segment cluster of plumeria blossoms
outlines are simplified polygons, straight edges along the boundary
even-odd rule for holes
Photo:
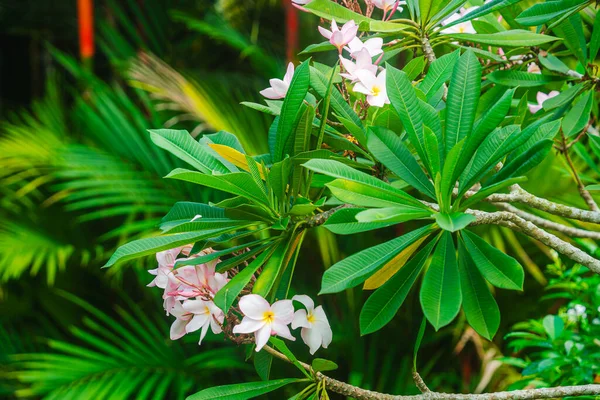
[[[239,307],[235,308],[243,317],[241,323],[234,314],[230,320],[221,309],[215,305],[213,300],[218,291],[224,287],[229,280],[226,273],[215,272],[219,259],[197,265],[185,265],[176,269],[175,263],[189,260],[210,254],[215,251],[207,249],[195,254],[191,254],[192,244],[156,253],[158,268],[148,271],[156,277],[147,286],[163,288],[163,305],[167,314],[176,318],[170,329],[170,338],[175,341],[187,334],[200,330],[200,345],[210,327],[214,334],[222,334],[226,320],[238,322],[230,331],[234,334],[255,334],[256,351],[260,351],[272,336],[277,336],[294,341],[295,337],[291,335],[289,324],[294,329],[301,328],[301,336],[305,344],[309,346],[310,353],[314,354],[320,347],[327,348],[332,339],[332,331],[322,306],[315,307],[313,300],[307,295],[296,295],[290,300],[280,300],[271,304],[264,298],[256,294],[246,294],[239,299]],[[305,308],[294,309],[293,301],[301,303]]]

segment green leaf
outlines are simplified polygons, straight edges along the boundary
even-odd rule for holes
[[[302,379],[290,378],[273,380],[270,381],[252,382],[220,386],[209,388],[187,397],[186,400],[249,400],[273,391],[289,384],[295,383],[303,381]]]
[[[589,60],[592,61],[596,60],[597,55],[600,48],[600,18],[594,18],[593,31],[590,39],[589,52]]]
[[[524,272],[522,266],[513,258],[500,251],[472,232],[467,231],[463,231],[462,236],[467,250],[478,268],[485,278],[493,285],[500,288],[516,290],[523,290]]]
[[[498,182],[517,176],[523,175],[543,161],[550,151],[554,143],[553,140],[546,139],[537,143],[524,153],[507,163],[498,173],[493,176],[485,183],[484,187],[487,187]]]
[[[371,275],[390,261],[397,254],[423,236],[431,233],[434,229],[431,224],[413,231],[400,237],[364,250],[347,257],[326,270],[323,276],[320,294],[336,293],[355,286],[363,282]]]
[[[563,332],[564,328],[564,321],[559,317],[555,315],[546,315],[543,320],[543,325],[549,337],[553,340],[555,340],[561,336]]]
[[[522,0],[493,0],[483,4],[483,5],[474,10],[469,12],[461,18],[444,26],[446,27],[450,27],[466,21],[469,21],[482,16],[486,15],[490,13],[512,5]]]
[[[308,373],[304,367],[300,364],[296,357],[287,346],[284,341],[276,337],[272,336],[269,340],[277,350],[278,350],[288,358],[292,363],[295,366],[304,374],[310,379],[312,380],[312,377]]]
[[[393,107],[398,114],[406,131],[411,143],[415,148],[422,160],[426,160],[426,156],[423,149],[423,121],[418,100],[415,91],[410,80],[404,72],[397,69],[386,63],[386,84],[388,97]]]
[[[249,174],[245,172],[233,173],[218,175],[209,175],[198,172],[177,168],[165,177],[167,178],[176,179],[198,184],[227,192],[232,194],[239,195],[260,204],[270,204],[263,189],[259,187]]]
[[[356,215],[366,209],[360,208],[345,208],[337,211],[325,222],[324,227],[335,234],[344,235],[352,234],[382,228],[396,224],[396,221],[386,222],[381,222],[361,223],[356,220]]]
[[[332,50],[336,50],[336,47],[332,45],[329,41],[324,41],[324,42],[312,44],[308,46],[303,50],[299,53],[299,55],[303,55],[321,52],[331,51]]]
[[[578,84],[570,87],[566,90],[562,92],[558,95],[554,97],[550,98],[543,102],[543,110],[551,110],[560,107],[569,103],[576,97],[583,88],[583,84]]]
[[[381,222],[385,223],[392,222],[396,224],[416,219],[431,217],[431,212],[420,208],[415,208],[404,206],[402,207],[375,208],[362,211],[356,214],[356,220],[361,223]]]
[[[567,65],[565,65],[560,59],[549,53],[545,56],[539,55],[538,60],[540,61],[541,65],[550,70],[553,71],[565,74],[569,73],[570,69]]]
[[[423,268],[436,242],[432,240],[392,277],[378,289],[368,298],[363,307],[360,314],[360,327],[361,335],[365,335],[377,331],[390,322],[403,303]]]
[[[526,26],[537,26],[545,24],[550,21],[572,11],[577,10],[580,5],[589,2],[588,0],[561,0],[557,1],[549,1],[542,3],[535,4],[517,16],[516,21],[520,24]]]
[[[470,214],[462,213],[458,212],[452,213],[442,213],[440,212],[433,215],[439,227],[445,231],[454,232],[464,229],[468,225],[476,220],[476,217]]]
[[[408,77],[411,81],[417,78],[424,70],[426,63],[425,57],[423,56],[413,58],[413,59],[406,64],[402,71],[406,73]]]
[[[268,381],[269,379],[273,358],[271,354],[264,350],[262,350],[254,355],[254,360],[253,360],[256,371],[260,378],[264,381]]]
[[[280,241],[274,251],[265,264],[253,287],[252,292],[266,298],[273,287],[288,260],[287,255],[291,244],[293,240],[291,238],[287,238]]]
[[[578,101],[574,104],[572,109],[567,113],[562,122],[562,128],[565,136],[569,137],[579,133],[586,127],[590,118],[590,114],[593,102],[593,91],[587,91],[580,96]]]
[[[420,326],[415,343],[413,351],[413,371],[417,371],[417,359],[419,350],[426,330],[427,324],[427,318],[424,316],[420,325]]]
[[[512,30],[489,34],[470,34],[460,33],[446,34],[441,36],[447,36],[464,41],[496,46],[515,47],[524,47],[537,46],[560,39],[555,37],[543,34],[539,34],[526,30],[514,29]]]
[[[150,136],[154,144],[168,151],[178,158],[189,164],[203,173],[212,174],[213,172],[226,173],[230,171],[210,153],[206,148],[192,138],[188,132],[184,130],[159,129],[157,130],[149,130]]]
[[[119,262],[125,261],[156,253],[165,250],[174,248],[195,242],[200,240],[217,236],[231,231],[237,229],[237,226],[224,228],[200,231],[181,233],[141,239],[135,240],[119,247],[103,267],[107,268]]]
[[[474,150],[478,147],[488,134],[501,124],[510,109],[513,97],[516,89],[511,89],[504,92],[500,98],[490,107],[485,110],[483,114],[475,123],[473,128],[473,132],[470,136],[465,147]],[[468,151],[469,159],[475,151]]]
[[[542,140],[549,139],[554,139],[560,128],[561,124],[561,120],[556,120],[546,123],[540,124],[535,130],[534,134],[522,144],[512,151],[510,156],[522,154],[535,144]]]
[[[586,190],[591,191],[600,191],[600,184],[592,184],[594,185],[589,185],[585,187]]]
[[[403,196],[398,196],[394,188],[390,186],[389,190],[374,187],[358,182],[340,179],[337,179],[326,184],[326,185],[337,199],[345,203],[351,204],[363,207],[391,207],[403,205],[424,209],[428,208],[422,204],[418,205],[412,202],[407,202]]]
[[[499,328],[500,320],[500,312],[497,304],[493,296],[490,291],[486,282],[470,257],[461,240],[459,240],[459,262],[460,284],[463,297],[463,307],[468,322],[475,331],[487,339],[491,341]]]
[[[426,96],[428,101],[432,98],[435,93],[441,88],[443,84],[451,78],[455,66],[460,56],[460,49],[453,52],[442,56],[434,61],[430,66],[428,71],[419,87]]]
[[[404,181],[432,199],[435,199],[435,191],[431,183],[410,151],[395,133],[386,129],[375,127],[370,127],[367,143],[369,151],[381,162],[394,173]]]
[[[455,170],[459,160],[459,156],[466,139],[465,137],[450,150],[444,164],[444,166],[441,175],[441,179],[438,192],[438,200],[440,207],[440,211],[446,212],[450,211],[450,207],[452,192],[455,186],[456,180],[460,172],[460,171]]]
[[[301,64],[296,69],[285,98],[282,107],[279,120],[277,126],[276,138],[273,157],[274,162],[280,161],[284,158],[286,149],[292,144],[288,142],[293,131],[296,120],[309,88],[310,84],[310,74],[309,59]]]
[[[440,238],[434,252],[430,266],[425,275],[421,289],[420,296],[420,300],[424,314],[437,331],[442,327],[450,323],[456,316],[459,312],[462,300],[456,254],[451,232],[446,231],[440,234]]]
[[[290,160],[290,158],[286,156],[282,161],[277,162],[273,164],[269,172],[268,180],[270,188],[272,189],[275,196],[282,201],[286,198],[286,194],[288,185],[289,177],[291,172],[292,166]]]
[[[559,76],[539,74],[530,73],[522,71],[508,70],[497,70],[487,75],[487,78],[490,82],[510,87],[534,87],[543,85],[554,82],[565,80],[567,77],[563,76]]]
[[[448,91],[446,117],[445,144],[446,152],[449,152],[453,147],[470,133],[472,128],[480,93],[481,75],[481,66],[475,55],[472,51],[468,50],[460,57],[454,69]]]
[[[460,209],[464,210],[482,200],[491,194],[495,193],[499,191],[516,183],[527,181],[527,178],[522,176],[512,178],[496,183],[490,185],[485,188],[481,189],[475,194],[467,199],[461,206]]]
[[[269,248],[265,250],[249,264],[237,274],[220,290],[216,294],[214,298],[214,302],[223,312],[227,313],[243,289],[247,286],[255,272],[261,267],[276,248],[273,242]]]
[[[432,176],[436,176],[440,171],[441,160],[440,159],[440,155],[443,151],[440,150],[440,144],[436,135],[426,126],[424,130],[424,136],[425,150],[428,160],[429,167]]]
[[[338,369],[338,365],[334,362],[326,359],[320,358],[314,358],[311,364],[313,371],[317,372],[332,371]]]
[[[583,28],[581,17],[577,14],[574,14],[557,26],[553,28],[553,32],[563,39],[564,44],[577,58],[582,65],[586,66],[587,52],[587,44]]]
[[[399,189],[394,188],[390,185],[372,176],[356,170],[351,167],[334,160],[321,160],[313,159],[302,165],[310,170],[336,178],[343,179],[365,185],[372,188],[379,189],[382,195],[391,196],[395,197],[397,203],[412,205],[418,207],[426,208],[421,202]],[[331,184],[327,186],[331,188]]]

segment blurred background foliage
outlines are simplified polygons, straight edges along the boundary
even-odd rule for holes
[[[224,130],[236,134],[249,154],[266,153],[269,118],[238,103],[259,100],[258,91],[268,86],[268,78],[283,76],[285,62],[316,38],[316,20],[296,12],[285,0],[94,0],[95,55],[83,58],[79,56],[77,2],[6,1],[0,5],[0,396],[58,399],[121,399],[134,398],[177,399],[211,385],[258,379],[251,362],[245,362],[245,350],[209,339],[200,349],[194,340],[169,341],[168,320],[161,312],[159,293],[144,288],[151,279],[146,270],[156,267],[153,260],[105,271],[98,269],[119,244],[154,233],[159,220],[177,200],[219,201],[221,193],[161,178],[180,163],[150,142],[146,129],[164,127],[189,130],[194,136]],[[548,338],[540,318],[547,314],[566,313],[576,304],[587,304],[590,321],[596,317],[598,280],[588,282],[565,272],[563,261],[541,245],[501,227],[482,227],[478,233],[522,262],[528,272],[523,293],[496,292],[502,315],[501,332],[492,343],[482,340],[463,319],[438,333],[427,332],[420,355],[421,371],[430,387],[440,390],[478,392],[503,389],[521,380],[520,369],[546,356],[503,338],[513,325],[549,340],[545,351],[560,355],[566,339],[577,342],[578,324],[567,325],[568,338]],[[320,354],[342,366],[337,377],[368,389],[402,394],[416,393],[411,376],[412,347],[421,318],[417,297],[411,295],[395,320],[379,333],[358,337],[358,314],[365,296],[359,288],[321,299],[331,318],[335,342]],[[306,241],[294,290],[315,296],[323,269],[355,251],[402,233],[402,225],[375,233],[338,238],[320,227]],[[569,204],[581,204],[573,179],[560,158],[551,156],[531,174],[526,188],[537,195]],[[598,155],[579,145],[575,161],[585,179],[598,181]],[[570,378],[530,367],[535,379],[550,384],[584,383],[597,376]],[[552,287],[569,291],[569,296],[544,296],[550,276]],[[544,178],[546,169],[560,170],[564,179],[550,182]],[[589,334],[580,340],[587,347],[595,345]],[[591,321],[583,331],[597,332]],[[593,16],[586,16],[585,24],[593,23]],[[308,356],[304,347],[296,354]]]

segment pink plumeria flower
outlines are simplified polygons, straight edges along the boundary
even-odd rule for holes
[[[372,59],[367,49],[363,48],[356,56],[356,63],[353,63],[351,60],[343,58],[340,54],[340,61],[344,68],[346,72],[344,73],[340,73],[341,76],[346,78],[354,82],[358,81],[358,77],[356,73],[361,70],[365,70],[370,72],[374,74],[377,72],[377,65],[373,65]]]
[[[383,53],[382,44],[383,46],[383,38],[372,38],[367,40],[363,42],[357,37],[350,42],[346,48],[350,53],[351,57],[356,58],[360,52],[364,49],[366,49],[371,57],[373,57],[382,53]]]
[[[176,340],[184,336],[185,334],[194,332],[201,329],[199,343],[200,345],[206,334],[210,326],[214,334],[218,334],[222,332],[221,325],[224,320],[224,314],[212,301],[194,300],[187,300],[182,303],[177,301],[170,313],[177,318],[172,325],[170,331],[170,336],[171,340]]]
[[[313,1],[314,0],[292,0],[292,3],[299,5],[305,5]]]
[[[271,305],[261,296],[254,294],[242,296],[239,302],[240,309],[244,315],[243,319],[240,324],[233,327],[233,333],[240,334],[244,334],[255,333],[256,351],[260,351],[268,341],[270,336],[275,335],[294,341],[295,339],[291,334],[288,326],[294,318],[294,308],[291,300],[281,300],[276,302]]]
[[[309,350],[312,356],[320,347],[327,348],[332,340],[332,331],[322,306],[314,307],[314,302],[309,296],[303,295],[296,295],[291,299],[302,303],[307,310],[301,309],[295,312],[291,327],[295,329],[302,327],[301,332],[301,336],[305,344],[309,346]]]
[[[543,107],[543,103],[547,100],[560,94],[560,92],[556,91],[551,91],[550,93],[546,94],[542,92],[538,92],[536,96],[537,104],[529,104],[528,106],[531,113],[534,114],[538,112]]]
[[[322,36],[329,40],[329,42],[337,48],[341,54],[342,48],[355,39],[358,31],[358,26],[352,19],[344,24],[340,30],[335,20],[331,20],[331,31],[319,26],[318,29]]]
[[[168,275],[171,273],[178,256],[181,253],[188,256],[193,245],[188,245],[163,251],[156,254],[156,258],[158,263],[158,268],[147,271],[151,274],[157,276],[146,286],[151,287],[158,287],[164,289],[168,283]]]
[[[397,11],[402,12],[403,8],[399,6],[407,3],[405,1],[391,0],[370,0],[373,5],[378,8],[383,10],[385,16],[386,13],[394,8],[397,2],[399,3],[398,8],[397,6]]]
[[[276,100],[285,98],[294,74],[294,65],[290,62],[288,65],[286,73],[283,78],[283,80],[279,79],[270,79],[271,87],[260,91],[260,94],[266,98]]]
[[[541,74],[541,70],[539,66],[535,63],[533,62],[529,64],[527,68],[527,72],[535,74]]]
[[[386,71],[384,70],[380,72],[377,76],[372,72],[364,70],[361,70],[356,73],[360,81],[354,86],[354,92],[362,93],[366,95],[367,102],[372,106],[379,107],[383,107],[384,105],[389,103],[386,87]]]

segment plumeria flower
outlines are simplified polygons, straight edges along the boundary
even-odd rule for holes
[[[537,74],[541,74],[541,70],[539,66],[535,63],[533,62],[528,65],[527,72]]]
[[[301,309],[295,312],[291,328],[296,329],[301,326],[301,336],[305,344],[309,346],[309,350],[312,356],[321,346],[326,349],[332,340],[332,331],[327,318],[323,310],[322,306],[314,307],[314,302],[309,296],[303,295],[296,295],[291,299],[302,303],[307,309]]]
[[[373,57],[382,53],[383,53],[382,44],[383,46],[383,38],[372,38],[367,40],[363,42],[357,37],[348,43],[348,45],[346,48],[350,53],[353,58],[356,58],[358,54],[361,50],[366,49],[371,57]]]
[[[255,333],[256,351],[260,351],[268,341],[270,336],[275,335],[294,341],[295,339],[291,334],[288,326],[294,318],[294,308],[291,300],[281,300],[276,302],[271,305],[261,296],[254,294],[242,296],[239,302],[240,309],[244,315],[243,320],[233,328],[233,333],[242,334]]]
[[[283,80],[279,79],[270,79],[271,87],[260,91],[260,94],[266,98],[276,100],[285,98],[294,74],[294,65],[290,62],[288,65],[286,73],[283,78]]]
[[[374,74],[377,72],[377,66],[373,64],[372,59],[367,49],[363,48],[356,56],[356,63],[353,63],[351,60],[343,58],[340,54],[340,60],[346,72],[344,73],[340,73],[341,76],[346,78],[354,82],[358,81],[358,77],[356,75],[357,72],[361,70],[365,70],[370,72]]]
[[[176,302],[171,312],[176,318],[170,329],[170,339],[176,340],[182,337],[187,333],[191,333],[201,329],[199,343],[200,345],[210,326],[214,334],[218,334],[222,332],[221,325],[224,320],[224,314],[212,301],[194,300],[187,300],[182,303]]]
[[[168,283],[168,275],[171,273],[178,256],[181,253],[188,256],[193,245],[188,245],[163,251],[156,254],[156,258],[158,263],[158,268],[147,271],[151,274],[157,276],[146,286],[151,287],[158,287],[164,289]]]
[[[471,22],[472,21],[466,21],[444,29],[443,28],[442,32],[447,34],[452,33],[466,33],[475,34],[476,32]],[[452,15],[442,22],[442,26],[447,25],[463,17],[479,7],[475,6],[467,9],[462,9],[460,13],[456,13]]]
[[[309,3],[314,0],[292,0],[292,3],[299,5],[305,5]]]
[[[536,96],[537,104],[529,104],[528,106],[531,113],[534,114],[538,112],[543,106],[543,103],[547,100],[560,94],[560,92],[556,91],[551,91],[550,93],[546,94],[542,92],[538,92]]]
[[[333,45],[337,48],[340,53],[341,53],[343,47],[350,43],[352,40],[356,39],[356,35],[358,31],[358,26],[352,19],[344,24],[340,30],[335,20],[331,20],[331,31],[328,30],[322,27],[318,27],[320,33]]]
[[[407,3],[405,1],[391,0],[371,0],[371,3],[376,7],[383,10],[384,16],[388,11],[393,10],[396,5],[397,1],[399,4],[397,8],[397,11],[402,12],[403,8],[399,6]]]
[[[381,107],[389,103],[386,87],[386,71],[384,70],[380,72],[377,76],[372,72],[364,70],[356,71],[359,81],[354,87],[354,92],[362,93],[366,95],[367,102],[372,106]]]

